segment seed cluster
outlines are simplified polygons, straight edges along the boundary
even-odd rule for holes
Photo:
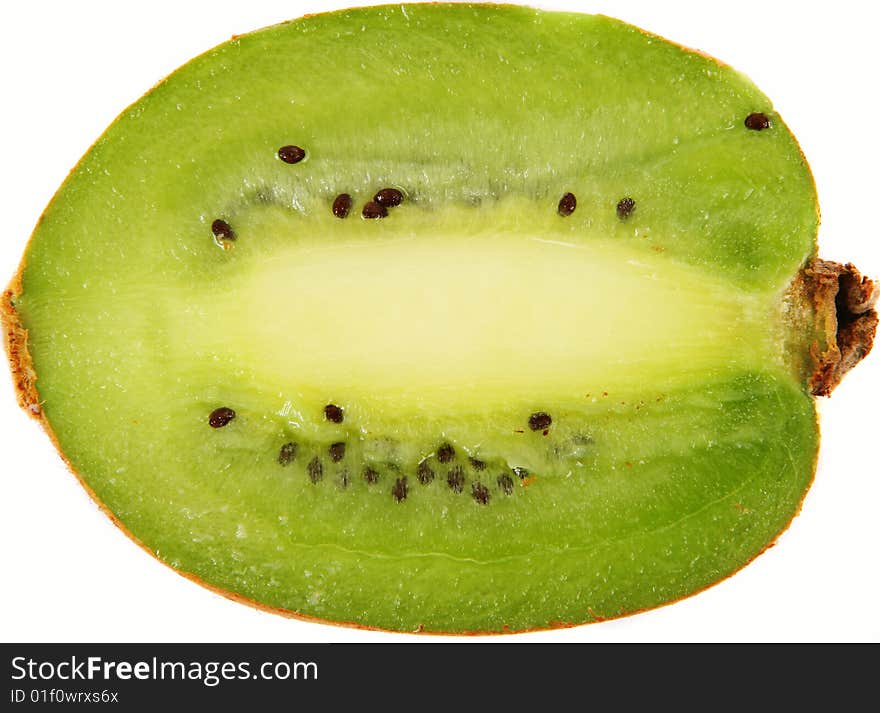
[[[441,452],[451,466],[446,472],[446,485],[451,492],[458,494],[463,493],[468,483],[467,470],[462,464],[452,463],[455,459],[455,449],[448,443],[442,443],[434,453],[439,462]],[[504,472],[496,477],[497,490],[504,495],[512,495],[514,491],[514,481],[510,473],[522,479],[528,476],[528,472],[522,468],[514,467],[511,472]],[[492,492],[487,484],[476,478],[470,482],[470,495],[478,505],[487,505],[491,501]],[[410,493],[409,479],[404,475],[395,475],[390,492],[396,502],[403,502]],[[306,466],[306,472],[310,481],[316,484],[324,479],[325,471],[324,461],[318,456],[314,456]],[[295,461],[299,448],[295,442],[287,442],[280,447],[277,458],[278,465],[287,466]],[[419,463],[416,470],[416,477],[419,483],[424,486],[430,485],[435,479],[436,473],[427,459]],[[331,462],[336,463],[344,461],[347,445],[343,442],[335,442],[326,449]],[[365,465],[361,472],[363,480],[370,486],[376,485],[381,479],[380,471],[372,465]],[[470,456],[466,461],[476,474],[489,470],[489,464],[485,461]],[[339,473],[339,483],[343,489],[349,486],[350,480],[350,471],[344,467]],[[399,467],[392,463],[385,463],[388,470],[400,472]]]
[[[369,201],[364,202],[361,212],[363,219],[373,220],[387,217],[390,209],[401,205],[405,197],[401,190],[391,187],[385,187],[378,190]],[[237,236],[230,224],[225,220],[218,218],[213,221],[211,228],[215,241],[225,248],[231,248]],[[298,164],[306,158],[306,151],[302,147],[292,144],[281,146],[277,152],[278,159],[288,164]],[[353,206],[352,196],[348,193],[340,193],[334,199],[331,206],[332,214],[341,219],[347,218]],[[772,126],[770,118],[764,112],[752,112],[745,117],[744,124],[746,128],[756,131],[764,131]],[[573,192],[565,192],[558,201],[557,212],[561,217],[567,217],[573,214],[577,207],[577,199]],[[628,196],[620,199],[616,205],[616,214],[620,220],[626,220],[636,211],[636,201]]]
[[[454,493],[463,493],[468,481],[465,465],[456,462],[457,455],[455,447],[447,441],[442,441],[432,455],[418,463],[415,476],[422,486],[430,485],[436,478],[437,465],[446,465],[445,474],[446,486]],[[480,458],[468,456],[465,462],[476,475],[470,484],[470,494],[477,504],[486,505],[491,501],[492,494],[488,486],[478,478],[480,474],[490,469],[490,464]],[[528,470],[518,466],[514,466],[496,477],[496,486],[503,495],[511,495],[514,490],[514,480],[511,474],[525,481],[529,476]],[[236,414],[232,408],[225,406],[214,409],[207,420],[212,428],[224,427],[235,418]],[[289,441],[280,446],[276,460],[280,466],[287,467],[296,460],[299,450],[297,442]],[[533,431],[543,431],[546,436],[553,419],[547,412],[537,411],[528,416],[528,427]],[[306,472],[310,481],[316,484],[324,479],[324,463],[319,455],[314,455],[307,464]],[[398,502],[403,502],[410,492],[407,476],[401,474],[395,477],[391,490],[392,497]],[[326,455],[332,463],[340,463],[345,459],[347,448],[345,441],[337,441],[326,447]],[[331,403],[324,406],[323,413],[327,421],[338,424],[344,422],[344,409]],[[380,471],[372,465],[365,465],[361,473],[365,483],[374,485],[380,481]],[[349,468],[342,468],[339,472],[339,482],[344,489],[350,482]],[[400,467],[393,463],[386,463],[387,469],[400,473]],[[433,467],[431,463],[432,456],[436,461]]]
[[[405,197],[402,192],[395,188],[382,188],[373,196],[372,200],[367,202],[362,209],[362,216],[367,219],[375,219],[387,217],[389,209],[401,205]]]
[[[446,487],[452,492],[458,494],[464,493],[468,485],[468,471],[464,464],[451,462],[455,460],[454,451],[449,443],[443,443],[434,453],[435,458],[441,452],[447,455],[452,448],[453,455],[445,474]],[[489,470],[488,462],[470,456],[467,460],[475,476],[470,482],[470,494],[477,505],[488,505],[492,499],[492,491],[486,483],[479,479],[479,474]],[[392,463],[385,463],[393,478],[390,493],[396,502],[403,502],[410,494],[409,478],[401,473],[398,466]],[[499,493],[512,496],[514,489],[513,475],[523,480],[530,474],[523,468],[515,467],[497,476],[495,482]],[[317,454],[306,464],[306,473],[310,481],[316,484],[324,479],[325,471],[324,461]],[[427,459],[420,462],[416,469],[416,478],[421,485],[426,486],[434,482],[437,473]],[[278,455],[278,465],[287,466],[296,460],[299,449],[297,443],[289,442],[281,446]],[[375,486],[382,478],[379,468],[366,464],[361,471],[361,476],[368,485]],[[342,441],[329,445],[327,452],[331,462],[338,463],[345,459],[346,445]],[[350,471],[345,467],[338,472],[338,481],[342,488],[347,488],[351,479]]]

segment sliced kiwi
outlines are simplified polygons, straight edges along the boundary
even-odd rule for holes
[[[870,348],[877,322],[874,285],[851,266],[822,261],[816,256],[817,202],[809,169],[794,139],[766,97],[733,69],[612,19],[499,6],[407,4],[318,15],[238,37],[187,64],[122,114],[85,156],[47,207],[3,302],[4,334],[21,405],[39,418],[86,487],[134,539],[181,573],[250,603],[292,614],[389,629],[458,632],[514,631],[613,618],[685,597],[733,573],[771,544],[796,513],[814,474],[818,443],[814,395],[826,395]]]

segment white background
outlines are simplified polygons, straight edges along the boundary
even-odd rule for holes
[[[424,641],[432,638],[356,630],[281,618],[225,599],[187,581],[147,555],[115,528],[88,498],[36,424],[17,409],[11,381],[0,371],[0,641]],[[348,6],[351,2],[120,2],[31,0],[0,3],[0,267],[0,281],[10,279],[39,214],[76,161],[121,110],[185,61],[234,35],[307,13]],[[848,377],[832,398],[820,403],[823,440],[817,478],[800,514],[774,547],[734,577],[688,600],[626,619],[565,630],[505,637],[509,641],[880,641],[880,580],[877,548],[880,543],[880,434],[877,427],[880,357],[877,352]],[[879,122],[875,106],[878,69],[876,32],[880,19],[875,3],[665,2],[533,2],[539,7],[606,13],[718,57],[747,74],[768,94],[800,142],[815,174],[822,208],[821,254],[828,259],[854,261],[864,272],[880,278]]]

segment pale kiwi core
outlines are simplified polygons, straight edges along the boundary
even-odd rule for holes
[[[201,295],[200,322],[182,319],[168,341],[184,350],[211,348],[253,366],[259,377],[301,397],[338,392],[379,413],[393,404],[394,414],[427,408],[452,410],[477,399],[487,408],[519,402],[557,403],[610,389],[629,392],[643,388],[642,379],[661,379],[667,384],[725,365],[753,366],[771,358],[773,344],[765,324],[774,318],[769,300],[763,301],[723,280],[707,278],[705,271],[628,249],[613,241],[579,241],[490,232],[476,235],[434,234],[357,242],[344,240],[328,242],[325,235],[302,238],[269,260],[242,267],[241,275],[217,291]]]

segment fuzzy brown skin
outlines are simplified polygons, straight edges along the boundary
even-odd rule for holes
[[[9,360],[19,405],[30,415],[36,418],[41,418],[42,413],[35,384],[37,377],[27,345],[28,333],[21,324],[12,302],[15,288],[20,292],[20,282],[18,274],[10,287],[3,295],[0,304],[0,322],[2,320],[4,344]]]

